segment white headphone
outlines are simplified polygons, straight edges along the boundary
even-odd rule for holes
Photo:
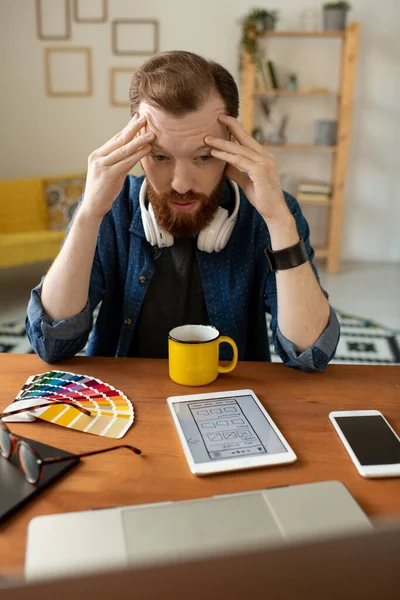
[[[238,185],[230,179],[229,180],[235,192],[235,209],[230,217],[227,209],[220,207],[219,206],[211,222],[199,233],[197,244],[199,250],[210,253],[214,251],[218,252],[224,248],[228,242],[235,225],[240,204],[240,195]],[[144,179],[140,191],[139,200],[144,231],[147,241],[153,246],[157,246],[161,248],[173,246],[174,240],[173,236],[163,229],[158,226],[155,216],[150,202],[147,210],[145,205],[147,189],[147,183]]]

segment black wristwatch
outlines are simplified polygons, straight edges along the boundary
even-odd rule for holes
[[[280,250],[274,251],[268,246],[264,251],[272,271],[284,270],[296,267],[308,261],[308,256],[303,239],[300,237],[300,241],[296,244],[290,247]]]

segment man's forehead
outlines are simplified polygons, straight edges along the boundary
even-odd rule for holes
[[[143,102],[139,105],[138,113],[146,117],[147,121],[147,130],[153,131],[160,140],[165,136],[177,139],[182,138],[186,140],[193,139],[202,142],[206,135],[223,135],[227,131],[225,126],[218,122],[218,115],[226,112],[223,101],[215,98],[207,102],[200,110],[189,113],[183,116],[174,116],[160,109]]]

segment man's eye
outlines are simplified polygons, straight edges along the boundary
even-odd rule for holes
[[[155,160],[155,161],[159,162],[163,162],[165,161],[167,157],[163,155],[153,155],[153,157]]]
[[[213,157],[210,155],[203,155],[205,156],[201,156],[200,159],[202,162],[206,162],[210,160]]]

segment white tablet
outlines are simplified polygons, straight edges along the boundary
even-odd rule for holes
[[[200,475],[294,462],[297,457],[252,390],[236,390],[232,391],[171,397],[167,399],[191,472]]]

